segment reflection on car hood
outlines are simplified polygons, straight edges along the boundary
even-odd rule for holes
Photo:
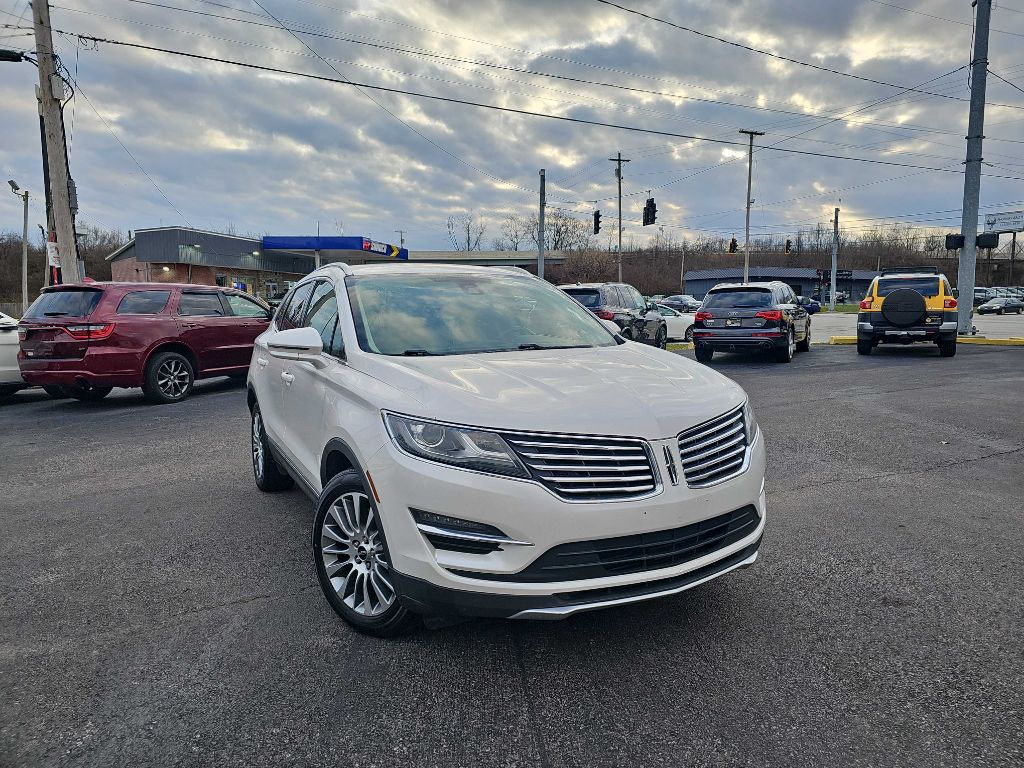
[[[637,436],[652,439],[666,438],[741,404],[745,397],[742,389],[728,378],[687,358],[633,342],[612,347],[542,351],[528,351],[431,357],[391,357],[366,354],[351,362],[355,367],[393,386],[402,396],[380,406],[417,416],[495,429]]]

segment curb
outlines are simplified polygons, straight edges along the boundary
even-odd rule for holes
[[[968,337],[961,337],[957,339],[957,344],[967,344],[991,346],[1024,346],[1024,338],[1000,338],[996,339]],[[857,336],[832,336],[829,340],[829,345],[852,345],[857,343]]]

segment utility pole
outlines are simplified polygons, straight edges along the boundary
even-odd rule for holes
[[[36,52],[38,58],[40,107],[44,130],[44,145],[49,173],[55,234],[64,282],[77,282],[79,278],[77,243],[75,237],[65,139],[60,99],[63,95],[63,81],[56,71],[51,29],[48,0],[34,0],[32,4]]]
[[[745,238],[744,257],[743,284],[749,283],[750,226],[751,187],[752,185],[752,157],[754,137],[765,135],[764,132],[753,131],[749,130],[741,130],[738,132],[748,135],[749,139],[748,160],[748,175],[746,193]]]
[[[1010,255],[1010,263],[1009,278],[1007,282],[1008,285],[1013,285],[1014,281],[1014,265],[1016,250],[1017,231],[1013,231],[1012,235]]]
[[[837,287],[837,265],[839,238],[839,217],[840,207],[835,207],[834,211],[832,253],[829,310],[834,312]]]
[[[545,215],[546,201],[545,174],[545,169],[540,169],[539,173],[540,181],[539,212],[538,251],[537,269],[538,277],[544,278]]]
[[[11,187],[14,194],[22,199],[23,203],[23,227],[22,250],[22,317],[29,306],[28,298],[27,276],[28,268],[28,228],[29,206],[29,194],[28,190],[19,191],[21,187],[13,180],[9,180],[8,183]]]
[[[618,282],[622,283],[622,176],[622,163],[631,161],[628,159],[623,159],[619,150],[616,158],[609,158],[610,161],[617,163],[616,170],[616,177],[618,181],[618,254],[617,258],[618,276]]]
[[[404,230],[399,229],[401,230],[396,230],[393,232],[400,234],[400,248],[404,248]]]
[[[971,91],[962,213],[961,233],[965,242],[961,250],[958,271],[958,286],[959,296],[964,298],[958,304],[958,334],[970,334],[977,258],[976,241],[978,222],[985,99],[987,74],[989,29],[992,0],[976,0],[976,19],[973,55],[971,65]]]

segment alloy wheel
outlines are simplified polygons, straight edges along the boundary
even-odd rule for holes
[[[254,468],[257,478],[262,478],[264,471],[264,451],[262,439],[262,424],[259,412],[253,414],[252,425],[252,455]]]
[[[384,613],[395,601],[396,593],[391,581],[391,572],[375,512],[366,495],[359,492],[348,492],[339,497],[330,508],[321,527],[320,544],[325,572],[333,588],[343,603],[360,616],[376,616]]]
[[[795,332],[791,327],[789,334],[788,342],[789,352],[789,356],[792,357],[795,355],[796,347]]]
[[[189,374],[184,364],[179,360],[171,358],[162,363],[157,371],[157,384],[162,393],[169,398],[175,399],[181,397],[185,392],[188,386]]]

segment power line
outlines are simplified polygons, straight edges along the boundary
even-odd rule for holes
[[[973,24],[936,15],[927,13],[880,0],[869,0],[872,2],[884,6],[942,21],[963,26],[973,27]],[[1020,37],[1024,37],[1024,33],[1021,33],[991,28],[990,31]]]
[[[689,27],[624,6],[610,0],[595,0],[598,2],[644,18],[649,20],[654,21],[718,42],[750,52],[829,73],[902,90],[913,90],[900,85],[830,68],[785,56],[706,33]],[[960,101],[968,101],[968,99],[929,91],[915,91],[933,96]],[[1023,109],[1024,107],[1017,105],[996,104],[989,101],[989,105]]]
[[[377,85],[362,83],[304,72],[181,51],[155,46],[73,33],[65,30],[54,30],[60,33],[72,35],[95,42],[168,54],[198,60],[231,65],[254,70],[270,72],[398,94],[445,103],[457,104],[513,114],[653,135],[711,143],[728,146],[742,146],[741,142],[726,140],[594,120],[559,115],[501,106]],[[835,159],[940,172],[956,172],[946,168],[930,167],[877,159],[845,156],[779,147],[769,146],[764,150],[829,159]],[[986,174],[990,177],[1024,181],[1024,177]]]
[[[1009,85],[1024,94],[1024,89],[1012,82],[1002,77],[990,69],[987,72],[1001,81]]]

